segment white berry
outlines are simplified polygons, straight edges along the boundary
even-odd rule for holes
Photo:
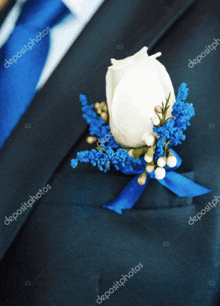
[[[146,171],[149,173],[151,173],[153,171],[155,167],[151,165],[147,165],[146,167]]]
[[[164,167],[166,164],[165,158],[161,157],[157,160],[157,165],[160,167]]]
[[[149,146],[153,145],[154,141],[155,141],[155,137],[152,135],[145,133],[144,135],[143,133],[142,139],[145,143],[148,147]]]
[[[167,160],[167,165],[171,168],[176,166],[177,162],[177,160],[175,156],[169,156]]]
[[[133,149],[130,149],[128,152],[128,153],[130,157],[134,157],[133,154]]]
[[[166,172],[164,168],[158,167],[157,167],[155,171],[155,175],[156,179],[160,180],[164,178],[166,174]]]
[[[146,154],[145,153],[144,160],[148,163],[152,162],[153,158],[150,156]]]
[[[160,123],[160,121],[158,117],[154,117],[152,120],[152,122],[154,126],[158,126]]]
[[[138,180],[138,184],[140,185],[144,185],[146,182],[146,176],[141,176],[143,177],[139,177]]]

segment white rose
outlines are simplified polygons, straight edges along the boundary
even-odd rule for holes
[[[169,94],[171,94],[167,116],[171,117],[172,106],[175,100],[175,96],[172,83],[168,73],[165,68],[156,58],[162,54],[160,52],[148,57],[147,47],[144,47],[134,55],[121,60],[111,59],[112,66],[108,67],[108,71],[106,75],[106,88],[107,102],[109,111],[110,127],[115,140],[121,145],[125,147],[133,147],[133,148],[145,145],[143,135],[155,135],[152,130],[153,126],[151,118],[155,117],[154,107],[165,102]]]

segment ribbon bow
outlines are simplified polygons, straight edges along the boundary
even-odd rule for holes
[[[155,171],[147,174],[147,179],[145,185],[139,185],[137,181],[140,174],[142,174],[146,167],[136,167],[131,171],[121,167],[120,171],[128,175],[139,174],[131,180],[116,199],[108,204],[103,205],[103,207],[114,211],[119,214],[122,214],[122,209],[131,209],[135,204],[145,189],[148,184],[151,178],[157,179],[155,177]],[[158,180],[163,186],[167,188],[180,197],[194,197],[202,195],[211,192],[212,190],[204,187],[186,178],[180,174],[173,172],[182,164],[182,160],[178,154],[174,150],[170,149],[170,150],[177,159],[177,165],[171,169],[167,165],[163,168],[166,170],[166,175],[164,179]]]

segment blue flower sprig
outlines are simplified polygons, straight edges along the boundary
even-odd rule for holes
[[[77,158],[71,160],[71,164],[72,168],[76,168],[79,162],[90,163],[94,166],[98,166],[99,171],[107,172],[110,168],[110,164],[114,166],[116,170],[123,168],[133,171],[134,167],[146,165],[146,163],[143,158],[141,159],[136,159],[128,155],[127,151],[118,144],[112,136],[107,142],[102,144],[102,148],[100,147],[97,149],[88,150],[80,152],[77,152]],[[110,126],[106,124],[104,120],[98,115],[94,109],[94,104],[88,105],[88,102],[86,96],[81,94],[79,97],[82,105],[83,117],[89,125],[89,131],[90,135],[96,135],[101,139],[110,133]]]
[[[96,112],[94,108],[94,104],[89,105],[86,96],[81,94],[79,97],[80,101],[82,105],[82,109],[83,113],[82,117],[85,118],[86,121],[89,125],[89,131],[90,135],[95,135],[100,139],[104,138],[106,135],[110,133],[110,126],[105,124],[107,123],[96,113]],[[105,147],[118,148],[119,144],[115,141],[114,137],[111,137],[108,142],[107,141],[104,145]]]
[[[115,151],[111,148],[107,146],[104,150],[100,149],[99,150],[93,149],[89,151],[88,150],[80,152],[77,152],[77,158],[71,160],[71,167],[76,168],[78,164],[78,162],[82,162],[86,163],[90,162],[93,166],[98,166],[98,169],[104,172],[106,172],[110,169],[110,165],[114,166],[116,170],[121,170],[119,169],[125,168],[130,171],[132,172],[135,166],[136,167],[141,167],[146,166],[146,163],[143,158],[138,159],[132,158],[134,157],[129,156],[126,150],[122,148],[120,148]]]
[[[188,93],[187,83],[182,83],[178,91],[178,95],[176,101],[173,105],[172,110],[172,116],[174,117],[167,121],[166,123],[159,127],[153,125],[153,130],[159,137],[156,147],[154,158],[156,161],[160,157],[164,156],[164,149],[167,142],[167,148],[170,148],[172,146],[176,146],[181,143],[187,137],[183,133],[187,128],[187,126],[190,126],[190,119],[195,115],[195,111],[192,103],[184,103],[187,97]]]

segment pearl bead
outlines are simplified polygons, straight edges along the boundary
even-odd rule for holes
[[[166,174],[166,172],[164,168],[158,167],[157,167],[155,171],[155,175],[156,179],[160,180],[164,178]]]
[[[155,140],[155,137],[152,135],[150,135],[146,133],[144,134],[143,134],[142,139],[146,144],[148,146],[154,145],[153,144]]]
[[[151,165],[147,166],[149,165],[146,166],[146,171],[150,173],[154,170],[155,167]]]
[[[160,123],[160,121],[158,117],[154,117],[152,120],[152,122],[154,126],[158,126]]]
[[[148,154],[145,154],[144,159],[147,163],[152,162],[153,158],[152,157],[147,155]]]
[[[171,168],[176,166],[177,162],[177,160],[175,156],[169,156],[167,160],[167,165]]]
[[[160,167],[164,167],[166,164],[165,158],[161,157],[157,160],[157,165]]]

